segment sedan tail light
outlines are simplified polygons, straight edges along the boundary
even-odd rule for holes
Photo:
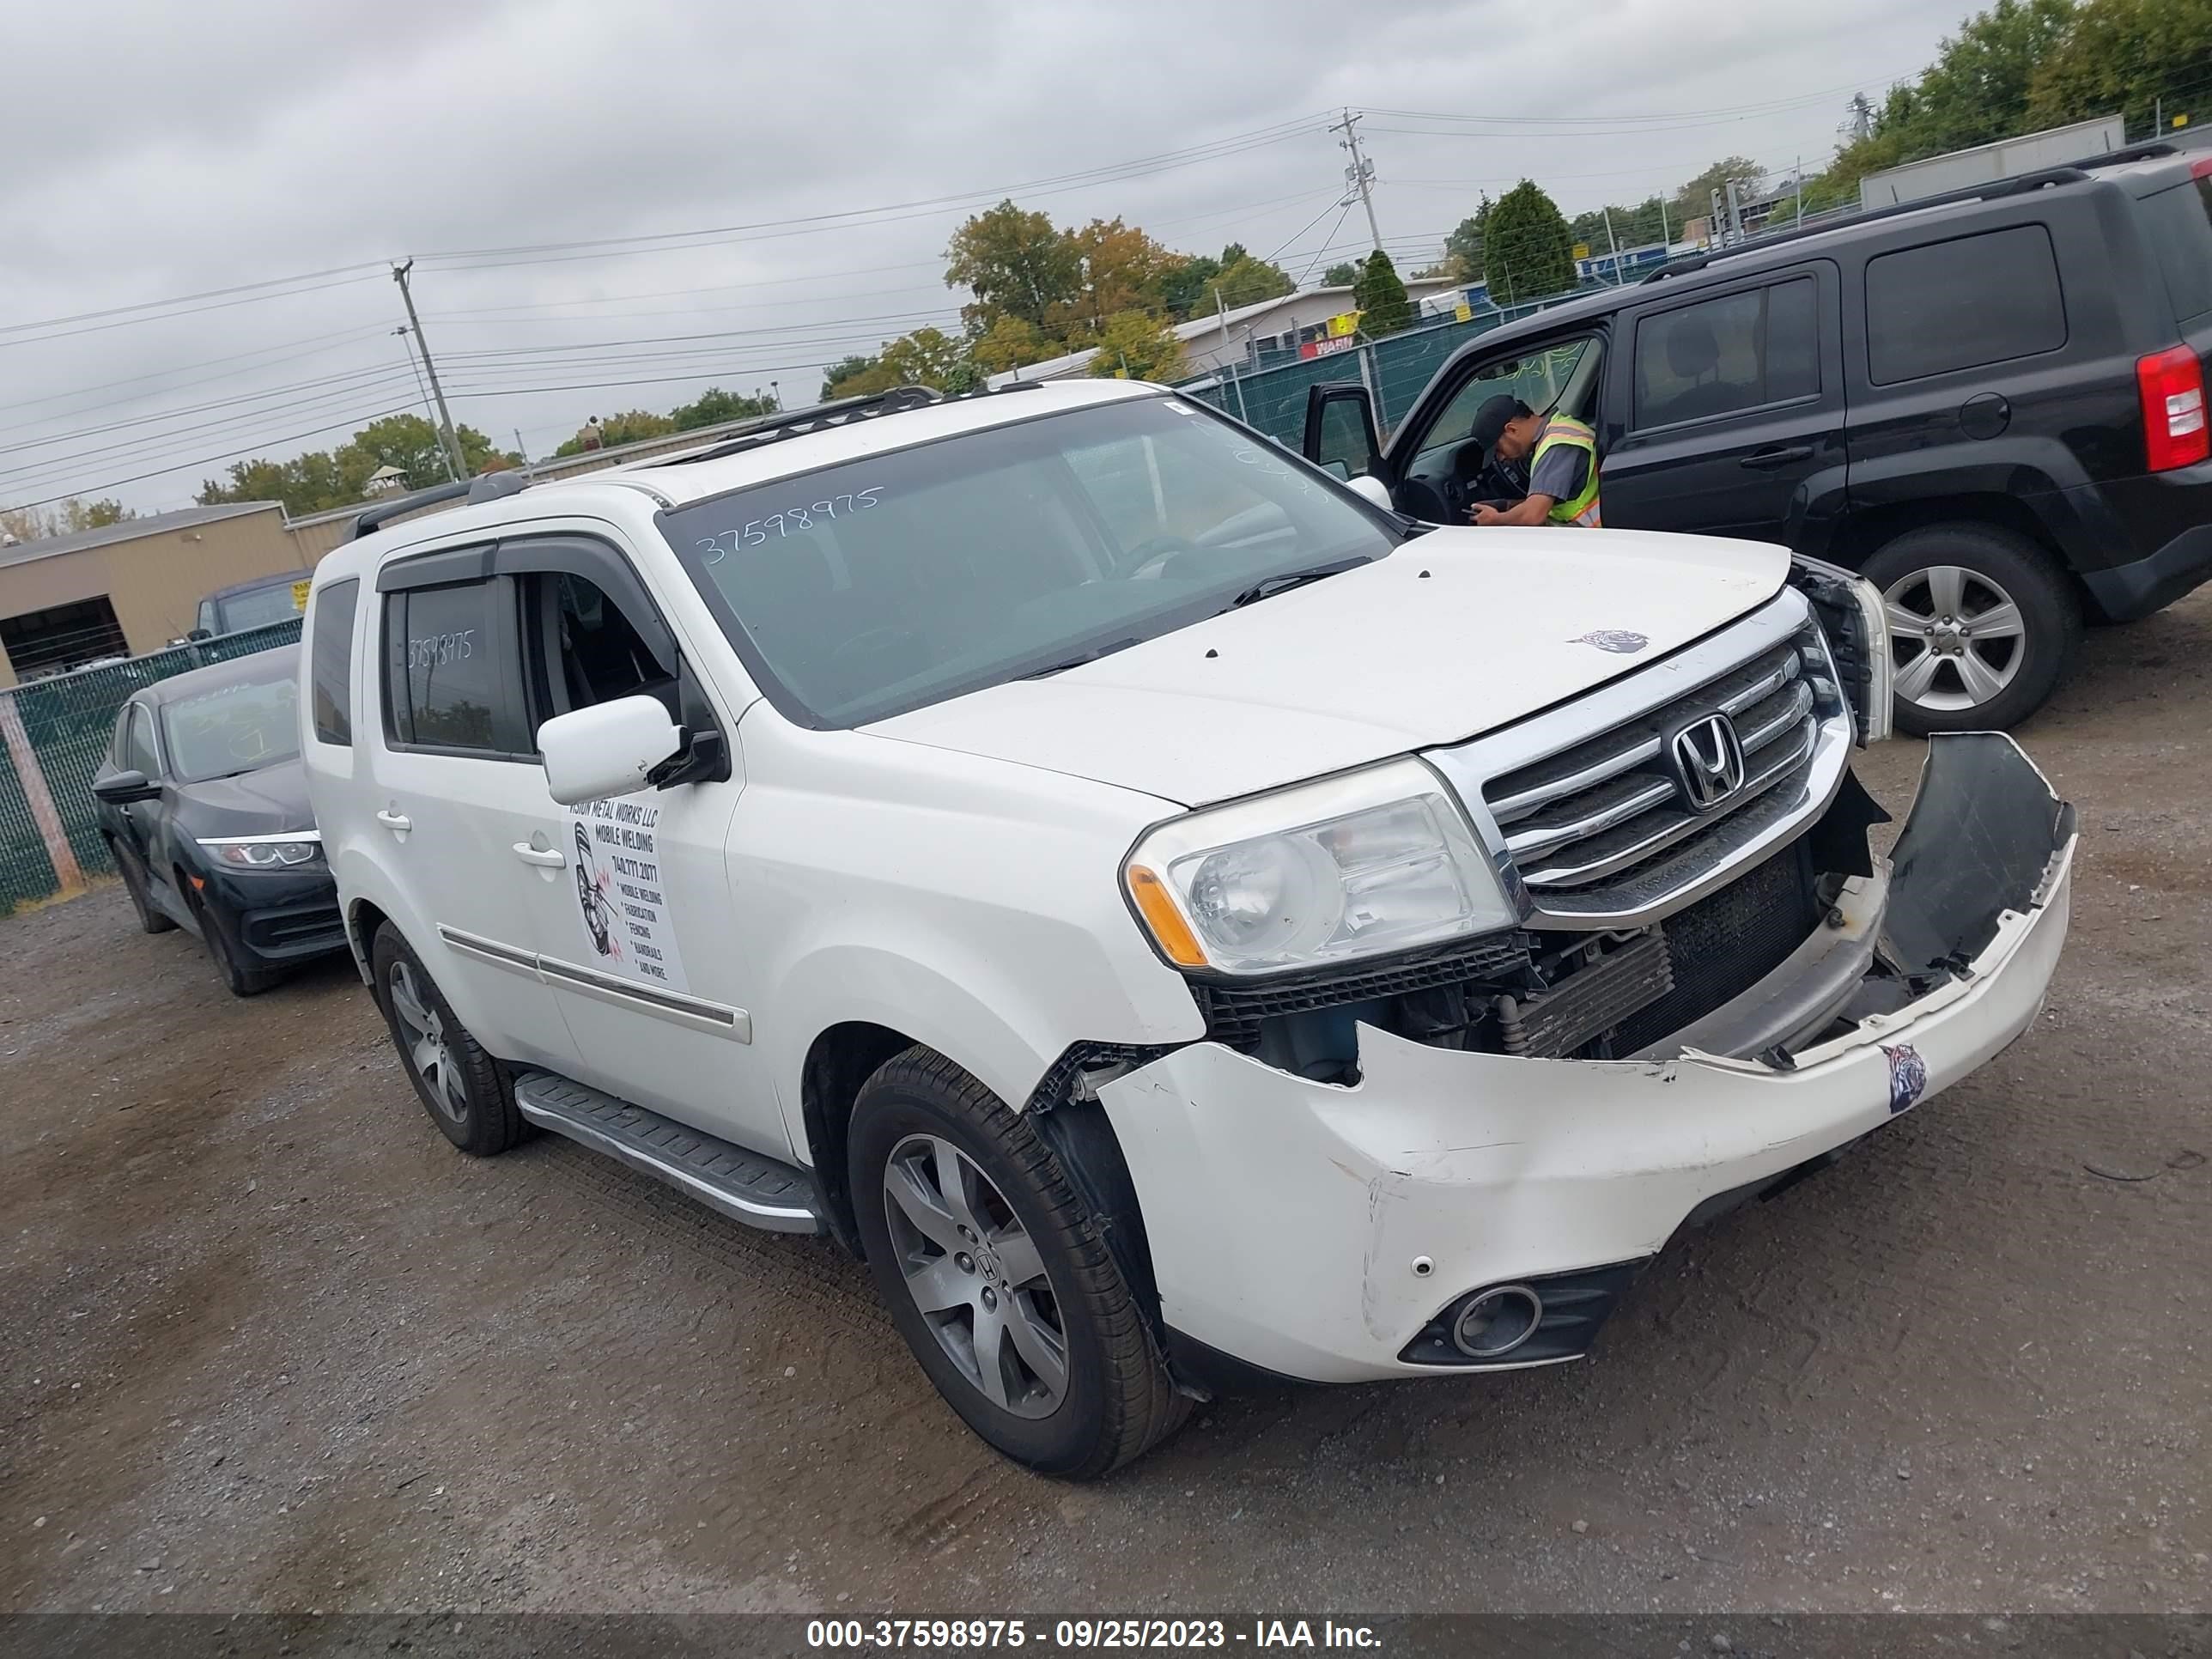
[[[2185,344],[2143,357],[2137,363],[2138,382],[2146,434],[2147,465],[2151,471],[2163,471],[2203,461],[2212,454],[2212,431],[2208,431],[2203,370],[2196,353]]]

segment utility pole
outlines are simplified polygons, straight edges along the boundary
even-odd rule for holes
[[[411,344],[408,347],[410,368],[417,384],[418,394],[427,415],[430,408],[429,394],[424,385],[422,374]],[[441,441],[439,447],[440,459],[451,481],[459,482],[451,454]],[[410,339],[412,331],[404,324],[392,331],[405,342]]]
[[[1796,226],[1802,229],[1803,219],[1803,182],[1802,170],[1802,157],[1798,157],[1795,165],[1796,196]]]
[[[521,430],[514,428],[518,454],[521,457],[524,468],[527,470],[532,465],[527,453]]]
[[[1383,250],[1371,197],[1375,174],[1372,161],[1362,156],[1356,123],[1361,118],[1346,107],[1342,122],[1332,125],[1328,130],[1346,134],[1339,147],[1348,150],[1352,162],[1346,170],[1346,180],[1364,206],[1370,226],[1372,246],[1377,253]],[[1348,205],[1350,196],[1349,192],[1345,199]]]
[[[466,477],[466,465],[450,416],[440,381],[412,301],[408,278],[414,260],[393,266],[393,276],[402,294],[416,347],[419,349],[438,413],[442,442],[456,481]]]
[[[1623,282],[1618,245],[1610,218],[1609,205],[1602,210],[1607,236],[1615,287],[1622,285]]]

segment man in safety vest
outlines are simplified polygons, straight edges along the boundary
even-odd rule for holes
[[[1544,524],[1597,527],[1601,525],[1599,466],[1595,431],[1589,425],[1560,413],[1540,418],[1511,394],[1501,394],[1486,400],[1477,411],[1469,438],[1498,460],[1514,464],[1531,456],[1528,492],[1522,501],[1504,509],[1477,503],[1469,513],[1477,526],[1533,526]]]

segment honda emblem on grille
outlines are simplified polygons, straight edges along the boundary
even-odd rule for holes
[[[1741,741],[1732,720],[1725,714],[1717,713],[1698,719],[1675,733],[1669,743],[1669,756],[1684,801],[1694,812],[1708,812],[1722,805],[1743,787],[1747,769]]]

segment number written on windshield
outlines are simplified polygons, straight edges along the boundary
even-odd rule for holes
[[[715,536],[696,541],[707,565],[717,564],[741,544],[756,546],[816,527],[817,521],[833,521],[840,516],[849,517],[877,507],[882,485],[849,493],[842,493],[804,505],[794,505]]]

